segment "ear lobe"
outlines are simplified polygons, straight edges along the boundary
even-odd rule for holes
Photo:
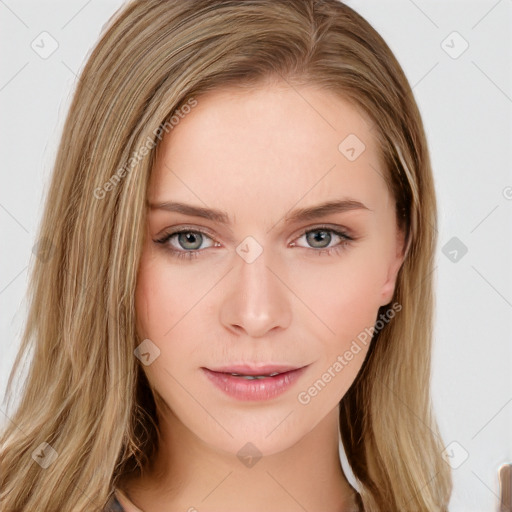
[[[397,276],[402,265],[406,255],[405,240],[405,236],[403,230],[397,230],[396,245],[395,244],[396,250],[394,256],[390,262],[386,279],[382,287],[381,294],[382,298],[380,306],[383,306],[389,304],[393,297],[395,291]]]

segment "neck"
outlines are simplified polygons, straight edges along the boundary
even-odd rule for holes
[[[245,512],[277,511],[318,512],[351,512],[355,510],[355,492],[345,477],[339,458],[339,410],[337,406],[311,431],[298,442],[277,453],[259,458],[239,456],[221,451],[205,443],[186,428],[170,411],[163,415],[159,414],[160,436],[159,447],[155,458],[150,467],[140,476],[127,482],[122,486],[132,502],[143,511],[172,510],[227,512],[239,511],[242,503]]]

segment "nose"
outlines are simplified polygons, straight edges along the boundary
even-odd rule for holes
[[[235,256],[235,268],[230,273],[229,280],[226,284],[227,289],[221,303],[220,320],[227,329],[239,335],[244,334],[252,338],[259,338],[268,336],[271,331],[277,331],[287,328],[291,322],[290,292],[286,285],[287,284],[286,275],[276,269],[269,260],[268,253],[264,250],[253,262],[247,262],[241,257]]]

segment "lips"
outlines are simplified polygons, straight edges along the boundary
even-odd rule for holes
[[[254,401],[270,400],[284,393],[291,388],[304,372],[307,366],[300,367],[280,364],[250,365],[237,365],[222,366],[214,369],[202,367],[202,371],[209,381],[225,394],[237,400]]]
[[[244,364],[240,365],[232,365],[214,368],[206,368],[211,371],[233,375],[234,374],[238,376],[273,376],[300,368],[300,366],[296,366],[279,364],[251,365]]]

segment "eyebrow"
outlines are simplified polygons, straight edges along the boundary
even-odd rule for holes
[[[297,209],[285,215],[284,220],[290,224],[314,220],[335,213],[340,213],[357,210],[366,210],[372,212],[372,210],[359,201],[352,199],[344,199],[340,200],[333,200],[309,207]],[[220,210],[191,205],[186,203],[166,201],[167,202],[153,203],[146,202],[151,210],[162,210],[179,213],[185,215],[198,217],[210,220],[221,224],[230,225],[229,215],[225,212]]]

